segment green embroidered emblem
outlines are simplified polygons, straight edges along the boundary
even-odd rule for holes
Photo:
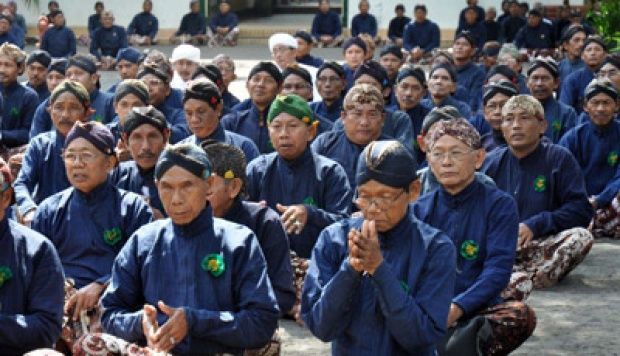
[[[534,190],[537,192],[544,192],[546,189],[546,178],[544,175],[540,175],[536,177],[534,181]]]
[[[103,238],[104,236],[104,242],[109,245],[113,246],[119,242],[121,240],[122,236],[120,228],[116,227],[115,228],[108,230],[104,231]]]
[[[473,260],[477,258],[478,256],[479,251],[479,247],[478,245],[475,241],[471,240],[465,240],[461,245],[460,249],[460,253],[462,257],[468,260]]]
[[[16,107],[12,107],[10,111],[10,115],[15,117],[19,116],[20,112],[18,108]]]
[[[223,257],[221,254],[209,254],[203,258],[201,264],[201,268],[206,271],[211,273],[215,277],[219,277],[224,273],[225,269],[225,265]]]
[[[317,205],[316,202],[313,197],[307,197],[303,199],[303,204],[311,206],[315,206]]]
[[[406,282],[401,280],[400,283],[401,288],[405,291],[406,294],[409,294],[411,290],[411,289]]]
[[[273,144],[271,140],[268,140],[267,145],[269,150],[274,150],[274,148]]]
[[[103,117],[101,115],[97,114],[98,115],[94,115],[93,118],[94,121],[101,123],[103,122]]]
[[[5,283],[12,278],[12,273],[9,267],[5,266],[0,266],[0,286],[1,288],[4,284]]]
[[[556,132],[559,132],[562,128],[562,122],[559,120],[557,119],[552,121],[552,130]]]
[[[618,152],[616,151],[612,151],[608,154],[607,161],[608,165],[612,167],[616,166],[618,162]]]

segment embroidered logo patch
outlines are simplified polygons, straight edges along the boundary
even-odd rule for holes
[[[303,199],[303,204],[312,206],[316,206],[317,205],[316,202],[313,197],[307,197]]]
[[[5,266],[0,266],[0,286],[1,288],[4,284],[5,283],[12,278],[12,273],[9,267]]]
[[[607,158],[607,162],[609,166],[613,167],[617,165],[619,156],[618,157],[618,152],[614,150],[609,153]]]
[[[460,249],[460,253],[462,257],[468,260],[473,260],[477,258],[478,256],[479,251],[479,247],[477,243],[475,241],[471,240],[465,240],[461,245]]]
[[[95,121],[101,123],[103,122],[103,117],[99,114],[95,115],[93,117],[94,122]]]
[[[10,111],[10,115],[13,116],[19,116],[20,112],[18,108],[16,107],[12,107]]]
[[[540,175],[536,177],[534,181],[534,190],[537,192],[544,192],[546,189],[546,178],[544,175]]]
[[[556,132],[559,132],[562,128],[562,122],[558,119],[556,119],[552,121],[552,130]]]
[[[107,245],[113,246],[117,244],[121,239],[121,232],[120,228],[116,227],[109,230],[104,231],[103,235],[104,241]]]
[[[215,277],[219,277],[224,273],[225,269],[225,265],[223,257],[221,254],[210,254],[205,256],[201,262],[201,268],[205,271],[209,272]]]
[[[400,283],[401,288],[405,291],[406,294],[409,294],[411,290],[411,289],[408,284],[404,281],[401,280]]]

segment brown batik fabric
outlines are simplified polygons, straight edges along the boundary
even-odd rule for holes
[[[146,355],[152,356],[156,355],[159,356],[170,355],[163,352],[157,352],[146,347],[141,347],[135,344],[127,342],[121,339],[111,335],[103,333],[89,333],[81,336],[73,345],[72,351],[74,356],[148,356]]]
[[[294,284],[296,295],[296,300],[294,305],[289,313],[298,323],[303,324],[300,315],[301,302],[301,298],[303,290],[303,285],[304,281],[309,265],[308,260],[297,256],[295,252],[290,251],[291,262],[294,273]]]
[[[242,356],[277,356],[281,355],[281,338],[278,329],[276,329],[269,343],[262,348],[247,350],[246,349]]]
[[[87,313],[83,313],[77,321],[73,321],[71,312],[63,316],[63,324],[61,334],[61,340],[59,340],[65,344],[66,349],[71,350],[76,341],[86,334],[93,332],[99,332],[103,330],[100,323],[101,309],[98,307]],[[71,297],[77,293],[74,280],[70,278],[66,278],[64,286],[65,296],[64,300],[65,304]]]
[[[596,210],[592,225],[592,233],[595,238],[609,238],[620,239],[620,201],[617,195],[608,207]]]
[[[507,300],[525,300],[533,289],[550,287],[562,279],[585,259],[591,248],[594,240],[593,235],[587,230],[583,228],[573,228],[547,238],[531,241],[528,246],[517,251],[517,257],[509,285],[502,293],[502,297]]]
[[[489,321],[491,332],[489,338],[480,342],[480,349],[483,355],[507,355],[512,351],[516,349],[531,336],[535,329],[537,322],[535,312],[523,302],[515,301],[509,301],[488,308],[479,313]]]

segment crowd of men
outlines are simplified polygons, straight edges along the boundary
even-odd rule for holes
[[[450,50],[435,50],[439,28],[427,19],[424,5],[415,6],[415,20],[396,19],[390,23],[390,43],[374,54],[379,38],[367,1],[362,0],[352,26],[353,37],[343,38],[338,17],[324,0],[310,30],[272,35],[268,44],[273,60],[257,63],[245,81],[249,99],[240,101],[227,88],[236,79],[234,59],[221,54],[203,63],[199,43],[234,44],[236,24],[226,1],[220,3],[222,18],[208,34],[192,30],[205,25],[194,0],[175,37],[180,43],[169,58],[157,49],[144,53],[128,45],[110,51],[109,38],[126,34],[97,3],[100,27],[90,32],[92,54],[76,54],[76,40],[57,7],[37,49],[28,54],[6,37],[0,47],[0,155],[0,253],[0,353],[7,355],[53,351],[81,355],[122,352],[129,355],[149,353],[279,355],[278,318],[294,319],[332,347],[332,354],[505,355],[519,347],[536,329],[536,313],[526,302],[531,291],[557,284],[586,257],[597,237],[620,237],[620,99],[620,58],[583,20],[550,23],[536,7],[523,18],[521,4],[505,0],[494,38],[488,13],[469,0]],[[154,44],[158,21],[149,14],[153,4],[148,0],[128,28],[132,45]],[[344,64],[311,55],[314,45],[337,45],[341,42]],[[117,69],[120,80],[110,88],[100,88],[100,68]],[[58,45],[63,36],[74,37],[71,46]],[[406,9],[399,4],[395,10],[401,19]],[[0,14],[0,32],[4,20],[16,18]],[[538,47],[549,36],[554,42]],[[25,72],[27,83],[17,81]]]

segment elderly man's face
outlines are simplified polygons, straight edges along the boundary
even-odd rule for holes
[[[321,96],[324,100],[330,101],[334,101],[341,97],[345,84],[345,80],[342,78],[334,71],[331,69],[327,68],[322,70],[320,74],[317,78],[317,85],[318,91]]]
[[[489,124],[493,130],[500,130],[502,122],[502,110],[504,106],[510,97],[502,93],[497,93],[487,101],[487,102],[484,106],[484,115],[485,119]]]
[[[155,167],[157,161],[167,142],[167,137],[159,129],[152,125],[148,124],[143,124],[133,130],[127,138],[127,146],[131,156],[139,167],[145,170]]]
[[[81,137],[72,141],[63,153],[63,155],[67,177],[72,186],[83,193],[89,193],[102,184],[107,180],[109,172],[114,168],[115,160],[114,156],[106,156],[87,140]]]
[[[217,217],[224,217],[227,211],[229,210],[240,191],[241,185],[241,180],[238,178],[227,179],[215,174],[212,177],[212,183],[208,195],[208,199],[213,211],[213,215]]]
[[[620,68],[617,67],[610,63],[606,63],[601,67],[597,73],[597,78],[601,79],[605,79],[609,80],[613,84],[616,89],[620,91]]]
[[[221,61],[214,64],[218,67],[218,68],[222,74],[223,81],[224,83],[224,87],[228,87],[230,83],[236,79],[234,68],[232,65],[223,61]]]
[[[247,84],[247,88],[249,92],[251,98],[254,103],[260,105],[268,105],[274,99],[278,92],[280,88],[277,82],[271,75],[266,72],[262,71],[255,74],[248,80]]]
[[[19,75],[19,67],[15,61],[11,58],[7,56],[0,55],[0,81],[4,86],[9,85],[15,82]]]
[[[96,84],[98,80],[99,76],[98,74],[91,74],[79,67],[75,66],[72,66],[66,69],[66,78],[70,80],[78,82],[86,88],[89,93],[93,92],[96,87]]]
[[[574,35],[563,45],[565,50],[567,51],[569,55],[575,58],[579,58],[585,42],[586,37],[586,33],[580,31]]]
[[[48,109],[54,126],[60,135],[65,137],[76,122],[79,121],[84,122],[88,121],[88,113],[83,104],[72,93],[64,92],[57,97],[55,101],[51,103]]]
[[[398,102],[401,109],[406,111],[411,109],[418,105],[425,93],[425,88],[421,84],[416,78],[412,76],[408,76],[400,81],[400,83],[395,86],[396,90],[396,97]]]
[[[313,96],[312,85],[297,75],[291,74],[284,79],[282,87],[281,94],[287,95],[290,94],[295,94],[303,98],[307,101],[311,101]]]
[[[530,115],[524,110],[520,108],[515,108],[503,116],[501,127],[502,133],[511,150],[516,153],[524,153],[531,152],[539,143],[542,136],[546,132],[547,122],[543,117],[537,117]]]
[[[274,148],[283,159],[288,160],[293,160],[301,156],[308,147],[309,144],[316,135],[316,128],[312,126],[307,125],[297,118],[287,113],[281,113],[273,119],[269,126],[269,133],[270,139]]]
[[[435,70],[429,78],[428,83],[429,91],[434,98],[442,99],[450,95],[454,92],[456,87],[456,83],[452,79],[449,72],[445,68],[440,68]]]
[[[181,78],[185,81],[189,81],[198,66],[198,63],[187,59],[180,59],[174,62],[174,69]]]
[[[120,61],[119,61],[116,66],[121,78],[121,80],[130,79],[135,79],[137,75],[139,67],[138,64],[130,62],[124,59]]]
[[[283,69],[290,65],[294,64],[296,61],[295,54],[296,56],[296,49],[280,44],[273,46],[272,56],[273,60],[274,60],[278,67]]]
[[[144,102],[134,94],[125,94],[117,103],[115,100],[114,104],[115,112],[119,118],[121,124],[124,124],[126,117],[131,110],[135,107],[140,107],[145,106],[149,103]]]
[[[527,80],[527,86],[532,94],[532,96],[539,100],[545,100],[553,95],[553,92],[558,88],[559,84],[559,80],[553,77],[549,71],[544,68],[540,67],[531,72]]]
[[[484,162],[484,150],[474,150],[459,140],[452,136],[444,135],[436,141],[430,149],[427,156],[432,172],[445,189],[453,194],[455,194],[463,190],[473,181],[475,172]]]
[[[147,85],[149,92],[150,104],[156,107],[163,103],[170,92],[170,88],[169,84],[156,76],[151,74],[147,74],[140,79]]]
[[[184,104],[184,111],[188,126],[194,135],[200,139],[205,139],[212,135],[217,128],[219,123],[219,118],[222,111],[221,104],[214,109],[208,104],[205,101],[196,99],[188,99]]]
[[[56,71],[52,71],[47,73],[46,80],[48,90],[51,92],[66,78],[63,74]]]
[[[101,19],[101,23],[103,28],[110,28],[113,26],[114,22],[114,18],[115,17],[107,15],[109,16],[102,16]]]
[[[37,62],[34,62],[26,66],[26,71],[29,83],[34,87],[38,87],[46,83],[47,68]]]
[[[178,166],[173,166],[157,181],[157,185],[160,199],[168,216],[171,218],[172,222],[178,225],[185,225],[191,223],[201,212],[206,207],[208,194],[212,181],[211,177],[207,180],[198,177],[185,169]]]
[[[391,230],[402,220],[406,213],[409,202],[416,199],[419,193],[419,184],[417,181],[410,186],[409,193],[402,188],[396,188],[382,184],[375,180],[371,180],[358,186],[358,197],[356,202],[362,213],[365,220],[374,220],[378,232],[385,232]]]
[[[604,48],[597,43],[591,41],[583,51],[582,55],[582,59],[588,67],[594,68],[600,65],[603,61],[606,55]]]
[[[387,71],[388,77],[392,79],[396,78],[399,70],[404,63],[396,55],[389,53],[379,58],[379,62],[383,68]]]
[[[589,114],[590,118],[595,125],[600,126],[604,126],[610,123],[614,119],[616,112],[618,108],[618,101],[603,93],[598,93],[600,94],[595,95],[585,102],[585,111]]]
[[[381,131],[385,120],[385,114],[372,103],[365,103],[363,104],[355,103],[353,108],[345,109],[341,115],[345,133],[350,141],[358,145],[364,146],[376,139],[381,135]]]

